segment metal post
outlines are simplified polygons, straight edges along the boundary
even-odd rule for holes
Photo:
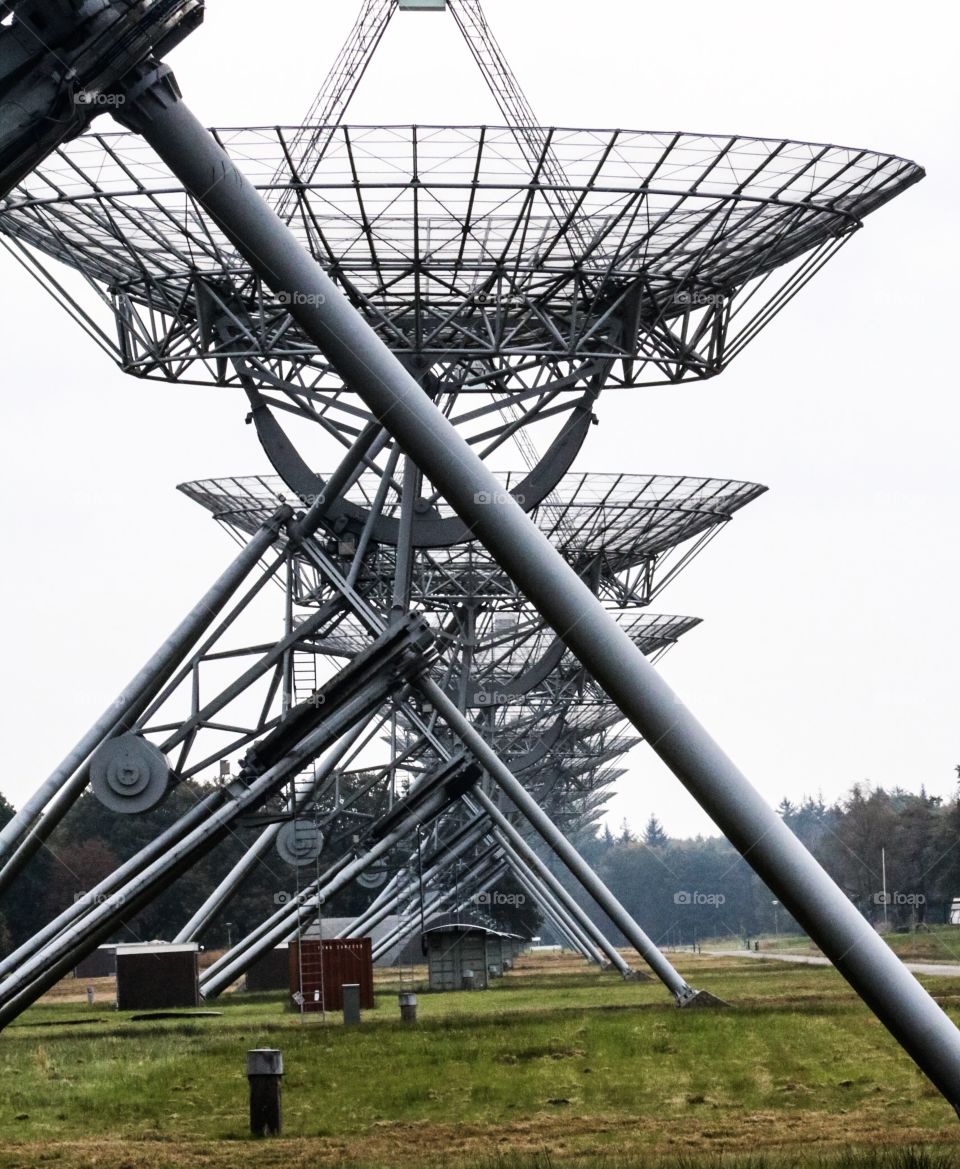
[[[247,1074],[250,1092],[250,1129],[253,1136],[280,1135],[282,1128],[281,1088],[283,1073],[283,1059],[281,1051],[273,1049],[255,1049],[247,1052]]]
[[[342,988],[343,1002],[343,1021],[345,1026],[355,1026],[361,1024],[360,984],[343,984]]]
[[[435,485],[708,814],[951,1103],[960,1110],[960,1032],[690,712],[597,599],[395,357],[184,104],[169,70],[164,67],[133,84],[116,115],[130,128],[142,134],[177,177],[225,231],[255,271],[274,292],[291,298],[290,312],[339,373]]]
[[[885,930],[889,928],[888,902],[886,860],[885,846],[881,849],[882,863],[883,906]]]

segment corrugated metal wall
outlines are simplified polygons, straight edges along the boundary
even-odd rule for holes
[[[289,949],[290,994],[301,991],[304,997],[304,1009],[310,1011],[340,1011],[343,1006],[342,988],[344,984],[360,984],[360,1009],[372,1009],[374,1004],[372,943],[371,938],[292,942]]]
[[[119,1010],[156,1010],[197,1007],[200,1003],[199,987],[198,956],[196,952],[179,952],[169,953],[155,952],[139,954],[120,954],[117,958],[117,1002]]]
[[[474,972],[474,989],[486,989],[488,960],[487,939],[482,933],[464,934],[457,931],[438,931],[427,934],[428,946],[429,985],[432,990],[463,990],[463,978],[466,971]]]

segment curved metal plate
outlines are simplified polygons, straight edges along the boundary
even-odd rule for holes
[[[370,890],[380,888],[386,883],[388,876],[388,872],[384,863],[376,863],[369,868],[363,871],[357,878],[357,882],[363,887]]]
[[[566,650],[566,645],[557,637],[539,660],[509,682],[492,687],[479,685],[467,699],[467,707],[487,709],[508,704],[512,701],[527,694],[533,689],[541,684],[558,668]]]
[[[171,773],[166,758],[156,746],[137,735],[126,734],[107,740],[95,753],[90,762],[91,787],[98,801],[112,811],[122,814],[138,814],[156,807],[167,793]]]
[[[525,511],[531,512],[553,492],[572,466],[586,438],[593,420],[592,403],[595,395],[589,391],[571,410],[570,416],[535,468],[510,492]],[[323,496],[326,484],[306,463],[260,395],[251,390],[252,417],[262,446],[273,467],[287,485],[306,505]],[[443,517],[431,510],[414,515],[413,546],[419,548],[445,548],[469,542],[473,537],[470,527],[457,516]],[[343,524],[359,533],[370,515],[367,509],[342,499],[334,502],[326,514],[330,522]],[[398,518],[380,515],[373,527],[372,539],[380,544],[396,548],[400,539],[400,522]]]
[[[315,861],[322,851],[324,843],[324,836],[314,821],[301,818],[284,823],[277,836],[276,848],[281,860],[293,867],[300,867],[311,864]]]

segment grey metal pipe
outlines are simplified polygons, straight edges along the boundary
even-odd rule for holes
[[[541,859],[521,834],[485,792],[478,788],[471,794],[470,799],[477,802],[484,810],[523,861],[539,878],[581,928],[603,951],[624,977],[631,977],[635,973],[622,956]]]
[[[428,868],[421,878],[419,874],[401,887],[394,889],[392,895],[378,897],[374,903],[336,936],[340,938],[364,936],[364,932],[376,926],[404,901],[417,897],[420,887],[427,888],[444,869],[475,845],[485,832],[485,826],[482,822],[476,824],[458,841],[445,850],[442,858]]]
[[[385,939],[378,944],[380,957],[393,946],[403,943],[418,927],[418,922],[411,922],[395,930],[389,946],[384,947]],[[510,866],[501,860],[498,864],[494,861],[495,866],[489,876],[479,886],[477,892],[482,893],[487,891],[506,874],[510,871]],[[588,956],[574,940],[559,921],[545,908],[545,913],[559,936],[566,939],[571,950],[580,952],[585,958]],[[469,900],[462,900],[454,906],[452,912],[458,912],[469,904]],[[530,895],[535,896],[531,889]],[[434,907],[440,902],[439,898]]]
[[[418,683],[419,689],[448,725],[474,754],[501,789],[563,862],[681,1004],[693,998],[696,993],[670,963],[601,880],[583,860],[562,832],[516,778],[483,737],[438,686],[427,678]]]
[[[201,993],[206,998],[215,997],[233,982],[262,954],[287,938],[293,923],[289,919],[304,913],[308,920],[316,916],[323,902],[333,896],[394,847],[415,827],[414,819],[423,812],[419,809],[408,819],[404,819],[398,827],[370,848],[367,853],[343,866],[333,878],[324,882],[290,910],[284,907],[269,918],[258,930],[254,942],[249,938],[238,944],[231,953],[209,970],[201,980]]]
[[[647,979],[647,975],[635,971],[587,914],[531,849],[527,848],[522,854],[518,849],[516,855],[521,862],[527,863],[532,855],[540,863],[535,866],[528,863],[528,871],[538,879],[541,887],[548,891],[567,918],[575,924],[592,948],[599,956],[598,961],[603,966],[614,966],[624,979]],[[549,874],[553,881],[545,880],[545,874]]]
[[[285,905],[276,910],[206,969],[201,979],[201,989],[205,979],[211,979],[236,959],[250,951],[252,955],[249,962],[253,962],[262,951],[253,952],[252,948],[258,943],[281,921],[286,922],[288,932],[292,927],[292,919],[296,919],[298,912],[298,904],[292,906]],[[315,881],[298,892],[298,903],[304,906],[314,898],[324,882],[331,880],[351,863],[352,859],[348,853],[339,858],[325,870],[319,881]],[[287,940],[282,936],[280,941]]]
[[[374,959],[378,960],[420,928],[421,923],[419,914],[408,922],[402,922],[377,942],[373,950]],[[495,850],[492,846],[488,851],[474,861],[462,876],[464,884],[482,881],[490,866],[498,860],[491,855]],[[423,905],[423,917],[426,921],[435,914],[440,913],[456,894],[454,890],[448,889],[438,891]],[[491,886],[503,871],[504,867],[501,863],[497,868],[498,876],[490,878],[486,884],[480,885],[480,890],[484,891]],[[454,908],[454,912],[464,907],[468,901],[460,901]]]
[[[280,528],[294,513],[284,506],[265,524],[124,689],[112,705],[101,715],[60,764],[0,832],[0,865],[11,856],[42,815],[43,809],[69,786],[75,799],[89,782],[86,771],[75,774],[104,740],[133,726],[137,718],[199,637],[209,626],[273,542]],[[0,893],[8,886],[12,876],[5,868],[0,871]],[[63,816],[74,801],[69,800],[59,814]]]
[[[588,961],[603,968],[609,965],[603,953],[575,918],[569,914],[552,892],[525,863],[502,834],[494,832],[493,837],[501,846],[514,879],[518,881],[535,903],[540,905],[544,912],[549,914],[554,921],[561,924],[578,949]]]
[[[358,858],[342,857],[328,871],[302,891],[296,902],[281,907],[209,968],[201,980],[201,992],[212,997],[218,994],[267,950],[288,938],[292,931],[302,928],[304,914],[308,921],[317,915],[324,900],[331,897],[394,847],[421,823],[439,815],[450,801],[443,787],[431,791],[423,801],[412,802],[412,798],[418,794],[421,784],[417,784],[405,798],[406,804],[396,826]]]
[[[572,949],[577,952],[586,960],[603,968],[606,964],[597,950],[586,938],[582,931],[575,929],[571,919],[561,914],[557,902],[553,899],[539,895],[537,888],[530,879],[530,873],[513,869],[513,875],[531,898],[541,906],[545,915],[561,937],[566,937]]]
[[[217,791],[208,795],[173,825],[162,833],[88,892],[84,901],[74,903],[34,934],[23,944],[0,961],[0,978],[18,967],[89,912],[90,908],[119,893],[122,897],[125,883],[155,860],[164,855],[195,827],[203,823],[206,818],[224,799],[223,792]]]
[[[295,300],[289,310],[342,376],[441,492],[708,814],[955,1108],[960,1108],[960,1032],[683,704],[600,603],[388,349],[180,99],[171,76],[146,81],[128,91],[128,102],[116,112],[123,122],[142,134],[187,188],[226,231],[239,250],[270,288]]]

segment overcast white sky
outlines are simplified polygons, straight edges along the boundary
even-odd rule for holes
[[[658,609],[707,619],[664,663],[664,673],[771,801],[821,791],[829,800],[860,779],[951,795],[960,754],[958,715],[958,400],[954,361],[957,241],[957,14],[953,3],[808,2],[802,9],[747,0],[662,6],[625,0],[487,0],[487,14],[544,123],[785,136],[897,152],[927,166],[928,180],[868,220],[866,228],[728,372],[708,385],[607,395],[577,469],[702,474],[758,480],[770,487],[660,600]],[[173,490],[184,479],[266,470],[242,403],[227,392],[140,383],[124,377],[11,261],[0,258],[3,408],[0,455],[6,524],[0,604],[4,625],[1,703],[5,762],[0,787],[17,804],[44,777],[226,563],[233,547],[209,518]],[[172,59],[189,103],[208,124],[239,125],[298,121],[357,12],[357,2],[208,0],[208,22]],[[355,122],[471,122],[499,120],[449,19],[429,13],[398,16],[350,116]],[[649,751],[635,751],[610,815],[640,825],[654,811],[673,835],[710,830],[710,823]]]

